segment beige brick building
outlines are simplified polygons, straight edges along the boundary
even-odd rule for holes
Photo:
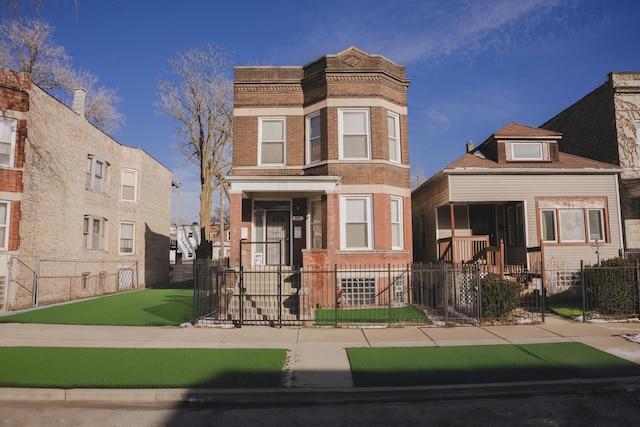
[[[0,70],[0,103],[2,110],[0,121],[4,157],[0,161],[0,213],[4,213],[4,245],[0,251],[0,278],[4,285],[0,290],[0,308],[13,309],[168,283],[169,278],[169,238],[172,173],[141,149],[121,145],[87,121],[84,116],[84,91],[77,89],[73,109],[68,107],[30,82],[27,75]]]
[[[410,184],[407,113],[407,91],[410,81],[405,76],[405,68],[379,55],[370,55],[353,47],[337,54],[324,56],[304,66],[235,67],[234,141],[230,196],[231,266],[285,265],[302,267],[339,264],[401,264],[412,262]]]

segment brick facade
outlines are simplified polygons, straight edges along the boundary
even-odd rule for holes
[[[256,258],[258,244],[250,244],[272,238],[267,222],[279,215],[287,218],[281,235],[291,243],[278,261],[288,265],[301,266],[324,264],[404,264],[412,261],[411,234],[411,214],[407,104],[406,97],[409,81],[405,76],[405,67],[398,65],[379,55],[370,55],[353,47],[335,55],[327,55],[302,67],[235,67],[235,76],[233,169],[229,177],[231,184],[231,266],[240,265],[240,241],[244,233],[242,249],[242,266],[265,262],[262,254]],[[344,109],[361,109],[367,111],[369,123],[370,153],[368,159],[347,159],[340,156],[340,112]],[[340,206],[349,195],[370,199],[370,248],[355,250],[344,247],[343,228],[344,216]],[[260,148],[260,119],[283,118],[286,124],[284,164],[269,165],[259,164]],[[307,158],[308,116],[317,112],[320,118],[320,160],[311,162]],[[402,201],[402,248],[391,248],[391,202],[392,196]],[[388,118],[389,113],[399,116],[400,162],[390,161]],[[321,213],[322,247],[311,248],[311,203],[318,200],[321,204]]]
[[[640,72],[613,72],[608,75],[607,81],[587,95],[546,122],[540,127],[562,132],[564,136],[559,150],[620,166],[622,170],[620,177],[620,194],[624,231],[625,249],[640,252],[640,152],[638,143],[640,137],[637,133],[640,128]]]
[[[8,112],[19,117],[14,168],[0,167],[0,195],[12,194],[9,251],[0,254],[6,266],[10,256],[25,260],[22,269],[16,261],[0,272],[0,276],[10,275],[12,279],[6,291],[6,309],[18,309],[32,305],[35,299],[33,281],[29,276],[36,259],[42,263],[37,301],[42,304],[88,296],[84,289],[74,293],[69,291],[72,283],[80,281],[83,273],[96,278],[102,273],[113,278],[113,288],[104,292],[118,290],[118,273],[122,268],[134,270],[136,287],[142,287],[163,284],[169,282],[169,237],[172,173],[140,149],[122,145],[91,124],[82,116],[28,81],[25,76],[2,70],[0,81],[11,80],[21,82],[22,88],[0,86],[0,105],[10,104],[17,108]],[[105,191],[87,189],[87,164],[89,155],[106,162]],[[102,249],[86,250],[83,230],[87,214],[103,222]],[[137,176],[135,201],[122,200],[122,169],[135,170]],[[134,224],[133,254],[120,254],[120,227],[123,222]],[[15,286],[15,277],[23,277],[21,286]],[[65,277],[66,285],[53,277]],[[112,279],[103,279],[103,285]]]

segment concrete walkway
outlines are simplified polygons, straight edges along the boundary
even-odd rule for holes
[[[616,323],[578,323],[549,314],[544,324],[508,326],[468,326],[446,327],[412,326],[397,328],[300,328],[286,327],[280,328],[258,327],[227,328],[185,327],[137,327],[19,324],[0,324],[0,346],[50,346],[162,348],[285,348],[288,352],[285,387],[291,389],[353,388],[353,383],[345,349],[351,347],[453,346],[470,345],[545,343],[577,341],[636,363],[640,364],[640,344],[625,337],[640,335],[640,322]],[[5,389],[15,398],[18,389]],[[7,400],[8,396],[0,391],[0,400]]]

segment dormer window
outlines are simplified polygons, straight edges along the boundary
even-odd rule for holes
[[[508,161],[549,161],[549,150],[547,142],[511,142],[508,146],[509,148],[507,156]]]

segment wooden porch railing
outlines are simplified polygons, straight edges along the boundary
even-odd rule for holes
[[[440,256],[439,260],[442,261],[456,263],[465,263],[476,262],[487,265],[489,273],[498,274],[502,276],[504,273],[504,243],[501,241],[499,246],[489,246],[489,235],[482,235],[478,236],[468,236],[439,239],[438,242]]]

